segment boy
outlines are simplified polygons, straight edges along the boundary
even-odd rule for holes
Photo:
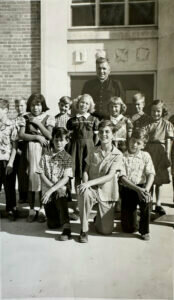
[[[150,116],[147,115],[143,110],[145,106],[145,95],[143,93],[139,92],[133,96],[133,104],[136,112],[132,117],[132,121],[135,129],[136,128],[140,128],[144,127],[149,124],[150,120]]]
[[[62,96],[64,97],[61,97],[58,104],[60,112],[60,113],[55,116],[55,118],[56,122],[55,127],[62,127],[66,129],[67,128],[66,126],[67,122],[70,118],[71,117],[70,113],[72,102],[71,98],[67,96]]]
[[[71,232],[69,218],[67,200],[68,202],[67,191],[67,185],[71,177],[73,177],[72,172],[72,160],[70,155],[65,151],[65,147],[69,140],[68,131],[63,128],[54,128],[52,134],[53,150],[43,155],[41,161],[41,169],[37,172],[41,174],[41,178],[47,190],[44,194],[42,198],[47,218],[47,223],[49,228],[56,228],[63,224],[63,231],[60,237],[60,241],[65,241],[71,238]]]
[[[13,165],[16,153],[15,133],[15,129],[12,121],[8,118],[9,104],[7,100],[1,99],[0,100],[0,187],[3,183],[4,187],[5,194],[6,200],[6,210],[8,213],[8,217],[10,221],[15,221],[17,216],[16,205],[16,201],[15,180],[15,173],[13,169]]]
[[[99,123],[99,139],[101,145],[95,148],[91,152],[86,161],[87,165],[83,175],[83,183],[78,186],[79,196],[79,205],[81,225],[82,229],[79,238],[79,242],[84,243],[88,242],[88,218],[90,214],[91,210],[93,206],[97,201],[98,205],[98,211],[95,224],[98,232],[104,234],[111,234],[113,230],[114,210],[115,203],[118,199],[118,188],[117,181],[116,172],[122,169],[122,153],[112,144],[113,136],[113,125],[110,121],[106,120]]]
[[[128,150],[124,154],[123,160],[124,168],[120,181],[123,185],[120,187],[121,207],[121,220],[123,231],[131,233],[137,230],[137,204],[140,208],[140,218],[139,231],[143,240],[150,240],[149,232],[150,210],[150,205],[149,201],[151,198],[149,193],[152,186],[154,180],[155,172],[151,157],[148,152],[142,151],[147,141],[147,137],[146,132],[142,129],[135,129],[129,141]]]

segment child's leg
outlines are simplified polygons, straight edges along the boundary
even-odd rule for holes
[[[130,189],[125,187],[121,187],[120,191],[121,203],[121,220],[122,228],[124,232],[131,233],[136,232],[138,228],[137,219],[137,204],[139,200],[136,192]]]
[[[106,235],[111,234],[113,230],[114,220],[114,214],[115,202],[108,201],[104,202],[100,201],[98,203],[98,211],[95,224],[96,226],[96,230],[100,233]]]
[[[15,182],[15,172],[11,171],[13,172],[9,174],[4,174],[4,187],[6,198],[6,209],[7,211],[11,211],[15,209],[16,209],[16,199]],[[5,164],[4,167],[4,172],[6,172],[6,165],[8,164]]]
[[[155,211],[160,214],[163,215],[166,213],[162,206],[161,205],[161,185],[156,185],[156,191],[155,189],[156,197],[156,207]]]
[[[56,203],[54,200],[55,198],[55,193],[53,193],[51,197],[51,201],[44,205],[45,212],[47,219],[47,225],[49,229],[53,229],[58,228],[61,226],[60,221],[60,212],[58,208],[57,210]]]
[[[139,231],[141,235],[144,235],[149,233],[150,214],[150,203],[144,203],[146,202],[139,201],[140,212],[140,216]]]
[[[87,232],[89,228],[88,224],[88,220],[91,210],[93,206],[96,202],[97,198],[98,198],[97,191],[91,188],[87,189],[86,189],[84,193],[82,195],[78,195],[78,203],[79,207],[80,215],[81,224],[82,232]]]
[[[41,192],[28,191],[28,200],[30,208],[29,215],[27,219],[28,222],[32,222],[36,220],[37,216],[37,213],[35,209],[34,210],[35,204],[35,202],[37,199],[39,204],[40,202],[41,196]]]

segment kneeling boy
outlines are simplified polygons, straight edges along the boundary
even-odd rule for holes
[[[118,199],[118,191],[117,178],[116,173],[122,169],[122,153],[112,144],[114,127],[111,122],[106,120],[107,121],[101,121],[99,125],[99,134],[100,146],[95,148],[88,156],[86,163],[86,168],[83,175],[83,183],[78,186],[79,196],[79,205],[81,225],[81,232],[78,240],[82,243],[86,243],[88,240],[88,219],[93,206],[96,203],[98,203],[98,210],[95,224],[98,232],[104,234],[111,234],[113,230],[114,210],[115,203]]]
[[[71,177],[73,177],[72,172],[72,160],[70,155],[64,150],[66,145],[69,141],[68,131],[62,127],[58,127],[53,129],[52,137],[53,147],[52,151],[46,153],[42,156],[41,163],[41,169],[37,172],[41,174],[41,178],[47,189],[42,198],[47,218],[47,223],[49,228],[56,228],[63,224],[63,231],[60,237],[60,240],[63,241],[67,240],[71,238],[71,233],[69,217],[68,210],[68,204],[67,185]]]
[[[123,231],[130,233],[137,231],[137,205],[139,205],[140,211],[140,216],[139,231],[141,235],[142,239],[147,240],[150,238],[149,233],[150,211],[150,190],[152,186],[154,180],[155,172],[151,157],[147,152],[140,150],[144,148],[148,138],[145,131],[142,129],[135,129],[129,141],[128,150],[124,154],[123,160],[124,168],[123,175],[119,181],[123,184],[120,188],[121,206],[121,220]]]

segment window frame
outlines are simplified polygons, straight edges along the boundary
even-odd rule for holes
[[[138,2],[135,0],[124,0],[124,2],[119,1],[115,3],[115,5],[120,4],[124,5],[124,24],[122,25],[100,25],[100,5],[104,5],[113,4],[113,1],[111,0],[108,2],[104,3],[100,3],[100,0],[95,0],[95,3],[72,3],[72,0],[69,0],[70,5],[69,6],[69,18],[70,22],[69,23],[69,28],[72,29],[104,29],[115,28],[119,28],[132,27],[130,28],[139,27],[148,27],[157,26],[157,16],[158,6],[157,4],[158,0],[139,0]],[[151,2],[155,4],[154,21],[154,23],[150,24],[130,25],[129,22],[129,1],[132,3],[149,3]],[[91,5],[95,6],[95,25],[93,26],[73,26],[72,23],[72,7],[83,6],[89,6]]]

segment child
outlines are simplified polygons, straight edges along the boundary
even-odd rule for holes
[[[161,205],[160,193],[162,184],[166,184],[170,182],[169,173],[168,169],[170,165],[170,149],[171,139],[174,135],[174,131],[173,126],[169,121],[163,119],[164,116],[167,115],[167,110],[163,101],[161,100],[154,100],[151,105],[151,123],[145,127],[149,136],[149,140],[146,147],[146,151],[150,153],[155,169],[156,174],[154,184],[156,187],[155,191],[156,195],[156,206],[155,211],[161,215],[165,214],[165,211]]]
[[[121,220],[123,231],[131,233],[137,230],[137,204],[140,208],[140,218],[139,231],[143,240],[149,240],[150,236],[149,235],[150,209],[149,210],[150,202],[149,204],[150,196],[150,190],[154,180],[155,172],[151,157],[147,152],[143,151],[146,142],[148,137],[144,129],[135,129],[133,132],[128,144],[128,151],[125,152],[123,157],[124,171],[120,180],[123,185],[120,187],[121,207]]]
[[[133,96],[133,101],[134,109],[136,112],[132,117],[132,122],[134,126],[134,128],[140,128],[144,127],[149,124],[150,120],[150,118],[143,110],[145,106],[145,95],[143,93],[139,92]]]
[[[95,148],[88,153],[88,157],[86,161],[86,167],[83,174],[83,182],[78,186],[79,196],[79,205],[81,224],[82,229],[78,240],[82,243],[86,243],[88,240],[88,219],[93,206],[96,203],[98,203],[98,210],[95,224],[98,232],[104,234],[111,234],[113,230],[114,210],[115,202],[118,198],[118,187],[116,175],[116,172],[122,169],[122,153],[113,145],[112,141],[114,137],[113,132],[114,131],[113,124],[108,120],[103,120],[99,125],[99,138],[101,145]]]
[[[70,118],[71,117],[70,112],[71,107],[72,103],[72,102],[71,98],[67,96],[62,96],[64,97],[61,97],[58,104],[59,106],[60,113],[55,116],[55,123],[56,121],[55,126],[58,127],[62,127],[66,129],[67,122]]]
[[[41,161],[41,178],[45,185],[47,190],[43,196],[42,199],[45,206],[45,210],[47,217],[47,223],[49,228],[56,228],[63,224],[63,231],[60,237],[60,241],[65,241],[71,238],[71,231],[70,227],[68,210],[67,199],[68,201],[67,192],[67,185],[69,181],[72,176],[72,161],[71,157],[65,150],[65,145],[69,142],[69,138],[68,131],[62,127],[58,127],[53,129],[52,137],[53,145],[53,151],[48,152],[43,155]]]
[[[26,172],[27,167],[26,163],[26,159],[25,155],[26,151],[26,142],[22,141],[17,138],[17,151],[14,164],[15,171],[17,175],[18,179],[19,200],[19,203],[25,203],[27,202],[28,184],[28,176]],[[15,123],[17,131],[18,132],[20,128],[21,117],[25,118],[27,105],[26,103],[26,99],[22,97],[15,100],[15,108],[18,114],[15,120]]]
[[[110,116],[110,119],[114,126],[115,131],[114,136],[114,140],[113,140],[116,147],[123,152],[127,149],[126,148],[127,140],[131,137],[132,131],[133,126],[131,122],[128,118],[124,116],[124,112],[125,113],[127,108],[120,97],[111,97],[108,104],[108,108]]]
[[[16,201],[15,180],[15,174],[13,169],[13,165],[16,153],[15,132],[15,128],[13,122],[9,119],[8,118],[9,104],[7,100],[1,99],[0,100],[0,187],[3,183],[4,187],[6,200],[6,211],[8,212],[8,216],[9,220],[14,221],[15,221],[17,216],[16,205]]]
[[[174,136],[172,139],[171,154],[171,173],[172,177],[173,191],[173,203],[174,201]],[[174,127],[174,115],[172,115],[169,119],[169,120],[172,124]]]
[[[41,187],[40,176],[36,173],[41,157],[43,147],[48,145],[48,141],[52,139],[52,130],[55,124],[55,119],[47,114],[46,112],[48,109],[45,99],[42,94],[32,94],[29,98],[27,102],[27,112],[30,113],[24,119],[23,117],[20,125],[19,138],[27,142],[27,154],[26,152],[27,160],[27,171],[29,179],[28,188],[28,200],[30,207],[29,215],[27,219],[28,222],[32,222],[36,219],[37,215],[36,211],[34,209],[35,201],[36,199],[41,200]],[[40,209],[38,217],[38,222],[44,222],[44,216],[43,211],[44,210]]]
[[[90,114],[94,111],[94,103],[92,97],[87,94],[79,96],[76,102],[76,112],[77,110],[76,116],[68,120],[67,125],[68,130],[72,131],[71,140],[71,148],[70,153],[72,156],[74,176],[75,178],[75,185],[80,184],[85,165],[85,159],[90,151],[92,151],[97,139],[97,133],[99,120],[95,117]]]

